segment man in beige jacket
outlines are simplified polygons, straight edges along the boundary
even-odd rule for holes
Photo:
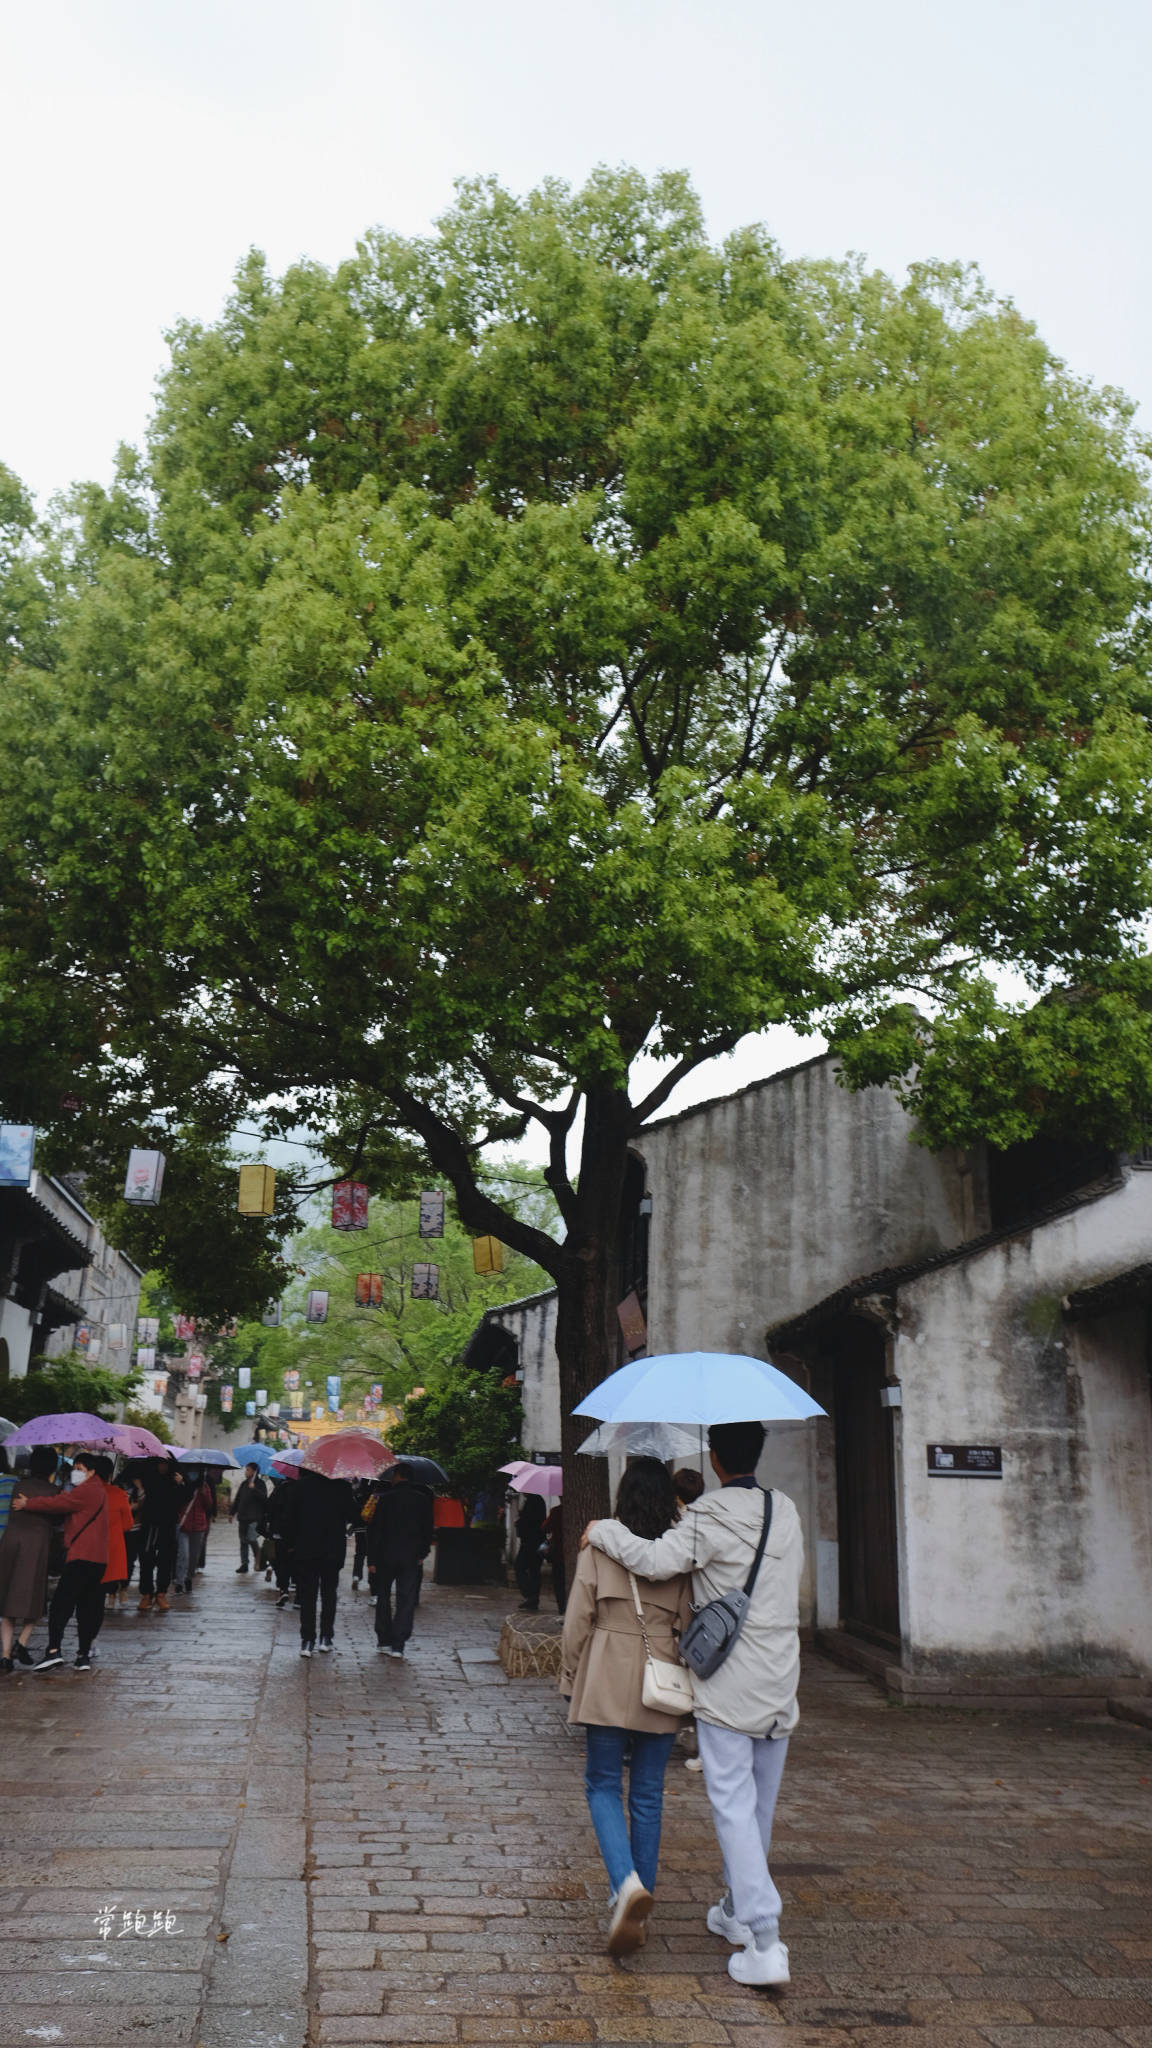
[[[799,1518],[792,1500],[774,1490],[769,1534],[744,1625],[726,1660],[709,1679],[694,1678],[700,1756],[724,1866],[726,1896],[707,1913],[708,1929],[741,1946],[729,1959],[729,1974],[737,1981],[758,1986],[789,1982],[787,1950],[779,1939],[780,1896],[767,1868],[773,1816],[790,1735],[798,1719],[796,1694],[799,1672],[798,1596],[803,1550]],[[709,1432],[710,1457],[721,1488],[703,1495],[675,1527],[654,1541],[643,1541],[615,1521],[591,1524],[587,1540],[630,1570],[657,1581],[690,1569],[696,1607],[746,1582],[763,1528],[766,1497],[754,1478],[766,1435],[762,1424],[755,1422],[714,1425]]]

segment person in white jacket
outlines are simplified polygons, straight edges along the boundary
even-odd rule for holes
[[[736,1946],[728,1971],[736,1981],[758,1986],[788,1983],[788,1951],[779,1938],[780,1896],[768,1869],[773,1816],[790,1737],[799,1717],[796,1696],[799,1673],[798,1597],[804,1545],[795,1504],[773,1489],[769,1532],[744,1625],[727,1658],[709,1679],[693,1677],[700,1756],[724,1867],[726,1895],[708,1911],[707,1926]],[[590,1524],[585,1539],[633,1572],[658,1581],[690,1569],[695,1607],[746,1583],[762,1533],[767,1498],[754,1475],[766,1439],[762,1423],[715,1424],[709,1431],[710,1458],[721,1488],[704,1494],[663,1537],[646,1542],[612,1519]]]

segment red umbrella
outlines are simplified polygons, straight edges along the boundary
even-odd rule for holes
[[[396,1463],[396,1454],[371,1432],[357,1428],[350,1428],[324,1436],[311,1444],[300,1462],[300,1469],[339,1479],[373,1478],[386,1468]]]

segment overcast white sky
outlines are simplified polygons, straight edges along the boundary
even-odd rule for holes
[[[117,442],[142,436],[168,325],[181,316],[213,320],[244,250],[257,244],[279,270],[302,254],[334,264],[369,223],[422,232],[449,201],[456,176],[492,172],[519,191],[552,172],[577,183],[597,161],[689,169],[715,235],[763,219],[789,254],[839,255],[854,248],[893,273],[929,255],[976,260],[1080,373],[1125,387],[1152,417],[1152,244],[1148,222],[1152,9],[1145,0],[869,0],[706,0],[588,0],[579,10],[538,0],[442,0],[434,7],[359,0],[0,0],[0,393],[0,456],[42,499],[78,477],[107,478]],[[758,1047],[706,1077],[695,1094],[719,1093],[814,1045],[778,1040],[769,1056]]]

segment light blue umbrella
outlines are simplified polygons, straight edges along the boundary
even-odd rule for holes
[[[706,1426],[735,1421],[796,1422],[823,1415],[825,1411],[795,1382],[767,1362],[747,1356],[696,1352],[640,1358],[614,1372],[572,1411],[608,1422],[663,1422]]]
[[[272,1457],[276,1454],[263,1442],[236,1446],[231,1453],[235,1464],[241,1468],[250,1463],[255,1464],[262,1476],[266,1476],[270,1470]]]
[[[176,1456],[179,1461],[190,1465],[217,1468],[231,1468],[234,1461],[229,1453],[216,1449],[204,1449],[186,1448],[176,1452]]]

